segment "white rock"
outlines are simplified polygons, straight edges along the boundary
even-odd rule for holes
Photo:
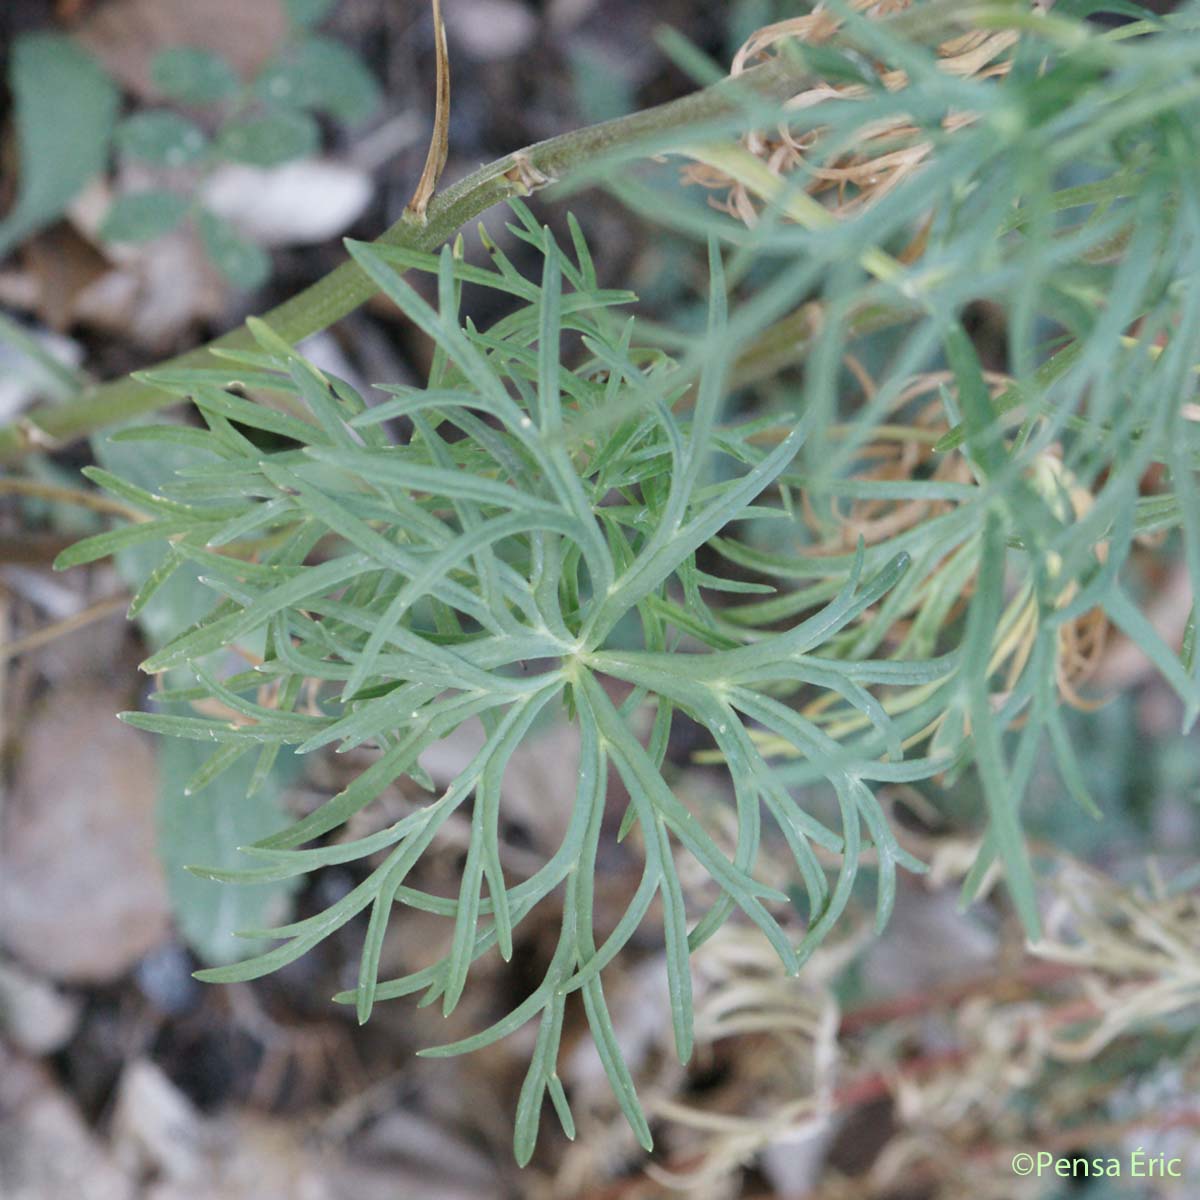
[[[211,1164],[205,1161],[214,1139],[200,1116],[188,1100],[158,1066],[146,1059],[136,1059],[127,1065],[120,1079],[112,1125],[117,1159],[135,1176],[151,1171],[174,1180],[198,1181],[211,1173]]]
[[[16,1046],[30,1054],[39,1056],[54,1053],[67,1043],[77,1027],[81,1004],[79,997],[62,993],[45,981],[21,970],[12,964],[0,963],[0,1029]]]
[[[237,164],[224,165],[214,172],[204,187],[203,201],[212,211],[233,223],[245,236],[264,246],[316,244],[343,233],[365,210],[374,190],[368,173],[330,160],[304,159],[269,169]]]
[[[517,0],[469,0],[469,2],[446,6],[445,19],[449,36],[454,46],[476,60],[491,61],[512,57],[527,47],[536,35],[538,22],[534,14]]]

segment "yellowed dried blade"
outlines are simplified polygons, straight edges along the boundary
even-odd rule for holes
[[[406,214],[424,224],[428,204],[433,196],[447,159],[450,106],[450,73],[445,29],[439,0],[431,0],[435,32],[436,78],[436,97],[433,133],[423,171],[413,196],[406,209]]]

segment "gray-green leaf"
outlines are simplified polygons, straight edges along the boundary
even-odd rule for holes
[[[177,46],[163,50],[156,55],[151,65],[151,76],[157,87],[170,97],[186,104],[212,104],[228,98],[238,91],[241,84],[232,66],[226,59],[212,51],[197,47]]]
[[[223,129],[218,139],[218,149],[223,156],[231,160],[261,166],[274,166],[311,154],[318,148],[320,140],[319,128],[312,117],[304,113],[290,110],[280,110],[260,117],[232,122]]]
[[[305,27],[313,26],[323,20],[332,10],[337,0],[284,0],[287,13],[294,25]]]
[[[145,242],[161,236],[175,229],[187,213],[190,203],[186,197],[164,189],[150,189],[124,195],[114,203],[100,228],[100,235],[103,240],[111,242]]]
[[[38,33],[21,35],[14,41],[9,79],[13,96],[21,164],[19,192],[14,206],[0,225],[0,257],[30,234],[59,217],[84,185],[104,167],[119,101],[117,89],[107,74],[76,43],[58,34]]]
[[[353,124],[369,118],[380,105],[381,93],[375,79],[357,57],[343,45],[326,37],[310,36],[287,48],[267,66],[255,82],[255,90],[264,100],[327,113],[346,124]]]
[[[185,628],[207,615],[216,600],[211,592],[198,583],[196,566],[176,557],[169,548],[164,556],[162,541],[156,545],[136,534],[156,521],[120,526],[98,537],[86,555],[115,552],[115,568],[132,592],[143,592],[148,579],[153,579],[157,590],[137,614],[138,624],[148,644],[157,648],[169,640],[180,627]],[[174,478],[176,471],[213,461],[213,454],[189,445],[159,444],[148,454],[144,444],[96,434],[91,440],[92,453],[102,466],[127,481],[153,492]],[[83,557],[73,557],[65,561],[88,561]],[[64,559],[76,549],[65,551]]]
[[[205,964],[223,964],[242,958],[262,947],[234,935],[239,929],[267,927],[287,917],[294,880],[230,886],[188,872],[187,867],[234,867],[244,865],[237,849],[277,830],[285,821],[280,804],[281,791],[296,773],[298,760],[285,750],[279,756],[259,793],[249,796],[257,753],[246,754],[223,769],[214,781],[193,796],[186,793],[188,784],[205,775],[206,760],[222,751],[215,745],[171,737],[158,743],[160,784],[158,819],[160,853],[164,864],[170,901],[180,933]]]
[[[119,149],[131,157],[156,165],[172,167],[186,165],[202,157],[207,145],[207,137],[197,125],[176,113],[161,109],[141,112],[121,122],[116,131],[116,143]]]
[[[210,259],[226,279],[237,289],[249,290],[259,286],[270,276],[272,262],[265,250],[241,237],[229,222],[208,211],[202,211],[198,218],[198,226],[203,246]]]

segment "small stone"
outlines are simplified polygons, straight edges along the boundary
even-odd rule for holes
[[[537,35],[538,19],[528,8],[517,0],[468,0],[445,7],[445,19],[452,47],[479,61],[495,61],[513,57],[526,49]]]
[[[69,1041],[78,1025],[81,1003],[78,997],[64,994],[45,981],[11,964],[0,964],[0,1032],[14,1045],[32,1055],[43,1056],[55,1053]]]
[[[169,913],[163,871],[156,852],[157,769],[150,743],[141,733],[115,719],[115,712],[127,707],[127,697],[110,687],[84,681],[34,714],[24,731],[13,785],[0,819],[0,941],[35,973],[68,983],[108,983],[120,978],[168,933]]]

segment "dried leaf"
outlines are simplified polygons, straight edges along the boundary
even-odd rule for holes
[[[152,63],[159,52],[170,47],[186,47],[210,50],[227,59],[244,79],[256,73],[286,39],[289,21],[280,0],[204,0],[112,0],[92,13],[79,28],[78,37],[123,85],[143,99],[162,100],[163,92],[152,76]]]
[[[425,165],[413,197],[406,209],[406,215],[423,224],[429,202],[434,194],[447,159],[450,109],[450,84],[449,63],[445,29],[439,0],[431,0],[435,30],[436,72],[436,98],[434,128]]]

